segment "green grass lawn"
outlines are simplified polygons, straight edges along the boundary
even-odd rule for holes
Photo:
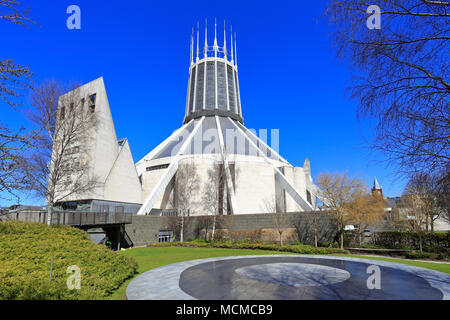
[[[250,255],[287,254],[287,252],[283,252],[264,250],[234,249],[204,248],[165,247],[150,247],[148,248],[137,248],[124,251],[123,253],[136,259],[138,263],[138,274],[141,274],[149,270],[166,265],[179,262],[191,260],[215,257]],[[341,256],[365,258],[370,259],[402,263],[421,267],[448,273],[450,274],[450,264],[444,264],[412,261],[399,259],[385,258],[351,255],[341,255]],[[113,300],[124,300],[126,288],[132,279],[129,279],[109,298]]]

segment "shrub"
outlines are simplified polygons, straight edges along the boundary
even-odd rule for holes
[[[405,254],[405,257],[411,259],[436,259],[438,258],[438,254],[428,252],[412,251]]]
[[[375,244],[388,248],[394,248],[399,245],[403,245],[410,249],[419,249],[419,234],[415,232],[403,232],[400,231],[396,232],[378,232],[374,234],[374,240]],[[449,248],[450,244],[450,232],[424,232],[423,235],[423,245],[430,247],[440,247]]]
[[[393,245],[388,247],[376,244],[370,243],[366,243],[368,244],[364,244],[360,247],[364,248],[379,249],[402,249],[407,250],[408,248],[406,245],[402,244]]]
[[[325,241],[327,242],[319,242],[318,245],[320,247],[332,248],[333,246],[333,244],[329,242]]]
[[[229,232],[228,238],[233,241],[245,241],[255,243],[260,242],[262,238],[262,229],[259,229],[250,231],[241,230],[237,231]]]
[[[0,299],[97,299],[109,296],[116,289],[128,278],[135,274],[137,268],[137,264],[134,259],[91,242],[86,232],[67,226],[49,226],[39,223],[27,223],[18,221],[0,222]],[[81,290],[69,290],[66,284],[68,277],[67,268],[72,265],[78,265],[81,270]],[[50,266],[52,257],[53,261],[52,281],[49,283]]]

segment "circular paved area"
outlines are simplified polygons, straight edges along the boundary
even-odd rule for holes
[[[131,300],[189,300],[193,299],[212,300],[296,300],[377,299],[391,300],[429,299],[435,300],[450,299],[450,274],[407,265],[375,260],[345,257],[306,255],[262,255],[260,256],[242,256],[193,260],[164,266],[144,273],[131,281],[126,292],[127,298]],[[372,265],[378,266],[380,271],[380,289],[369,289],[367,282],[374,272],[367,268]]]

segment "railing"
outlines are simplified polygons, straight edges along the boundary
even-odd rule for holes
[[[123,213],[113,212],[109,213],[105,212],[91,212],[69,211],[56,211],[52,213],[51,225],[58,225],[81,226],[109,225],[112,224],[128,224],[132,223],[132,213]],[[5,221],[8,220],[16,220],[28,222],[36,222],[47,223],[47,211],[29,211],[25,210],[19,212],[9,213],[3,216],[1,220]]]
[[[52,222],[54,217],[59,224],[78,226],[93,225],[118,224],[130,224],[132,221],[132,214],[126,213],[120,213],[112,212],[108,213],[104,212],[56,212],[52,214]]]

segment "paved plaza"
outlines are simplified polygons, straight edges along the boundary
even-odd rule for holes
[[[151,270],[142,274],[131,281],[126,291],[127,299],[134,300],[304,300],[412,300],[418,299],[435,300],[450,300],[450,275],[440,272],[418,267],[384,261],[345,257],[310,255],[259,255],[257,256],[242,256],[202,259],[172,264]],[[374,283],[368,278],[374,276],[374,269],[378,269],[380,276],[380,288],[369,288],[368,283]]]

